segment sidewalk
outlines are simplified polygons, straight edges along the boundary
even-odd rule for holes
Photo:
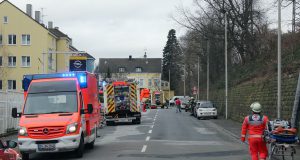
[[[226,132],[230,134],[232,136],[237,139],[240,139],[241,129],[242,124],[238,122],[232,120],[218,119],[216,120],[212,120],[212,122],[219,126],[221,128]],[[300,146],[299,146],[297,147],[296,148],[296,154],[294,158],[296,159],[300,159]],[[248,144],[248,142],[244,142],[247,144]]]

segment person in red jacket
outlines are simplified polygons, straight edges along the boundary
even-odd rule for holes
[[[263,138],[264,131],[266,128],[268,121],[269,121],[267,116],[261,114],[261,111],[262,107],[260,103],[256,102],[255,102],[251,104],[250,108],[252,109],[253,113],[254,114],[245,117],[242,126],[241,137],[241,141],[245,142],[247,131],[248,135],[249,149],[252,159],[253,160],[266,160],[267,156],[268,156],[268,152],[266,143]]]
[[[175,102],[176,108],[177,106],[176,113],[180,112],[179,113],[182,111],[181,110],[181,102],[179,98],[176,98]]]

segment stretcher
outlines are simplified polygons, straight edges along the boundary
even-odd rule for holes
[[[271,121],[268,123],[267,128],[264,134],[265,141],[268,143],[269,156],[269,160],[273,160],[276,156],[276,159],[280,158],[284,160],[288,157],[289,157],[293,160],[294,160],[294,155],[296,154],[296,150],[295,148],[299,143],[299,139],[297,135],[297,131],[295,128],[291,128],[289,122],[287,121],[276,119],[278,120]]]

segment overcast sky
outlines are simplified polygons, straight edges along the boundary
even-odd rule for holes
[[[162,57],[162,51],[167,39],[168,31],[173,28],[176,29],[178,37],[185,33],[185,28],[181,27],[173,21],[170,17],[175,14],[177,6],[183,6],[186,8],[193,8],[193,0],[9,0],[25,12],[26,4],[29,3],[33,5],[33,11],[44,8],[43,13],[46,16],[43,18],[45,25],[49,21],[53,21],[55,26],[59,27],[61,31],[69,35],[73,40],[73,45],[78,49],[88,52],[96,58],[104,58],[128,57],[128,55],[133,55],[133,57],[142,57],[146,49],[149,57]],[[283,28],[286,30],[290,27],[289,23],[291,9],[288,8],[283,11],[283,20],[284,24]],[[268,12],[270,19],[269,21],[276,27],[277,13],[275,5],[274,9]],[[274,0],[266,0],[264,5],[270,6]]]

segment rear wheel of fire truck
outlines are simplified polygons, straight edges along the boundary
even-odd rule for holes
[[[29,153],[21,152],[22,158],[22,160],[29,160]]]
[[[75,151],[75,154],[76,158],[82,158],[83,157],[84,147],[84,139],[82,134],[81,137],[80,142],[78,147]]]
[[[106,121],[106,125],[109,126],[114,126],[115,124],[115,122],[113,121]]]
[[[136,118],[136,120],[133,120],[132,123],[135,124],[141,124],[141,118]]]

